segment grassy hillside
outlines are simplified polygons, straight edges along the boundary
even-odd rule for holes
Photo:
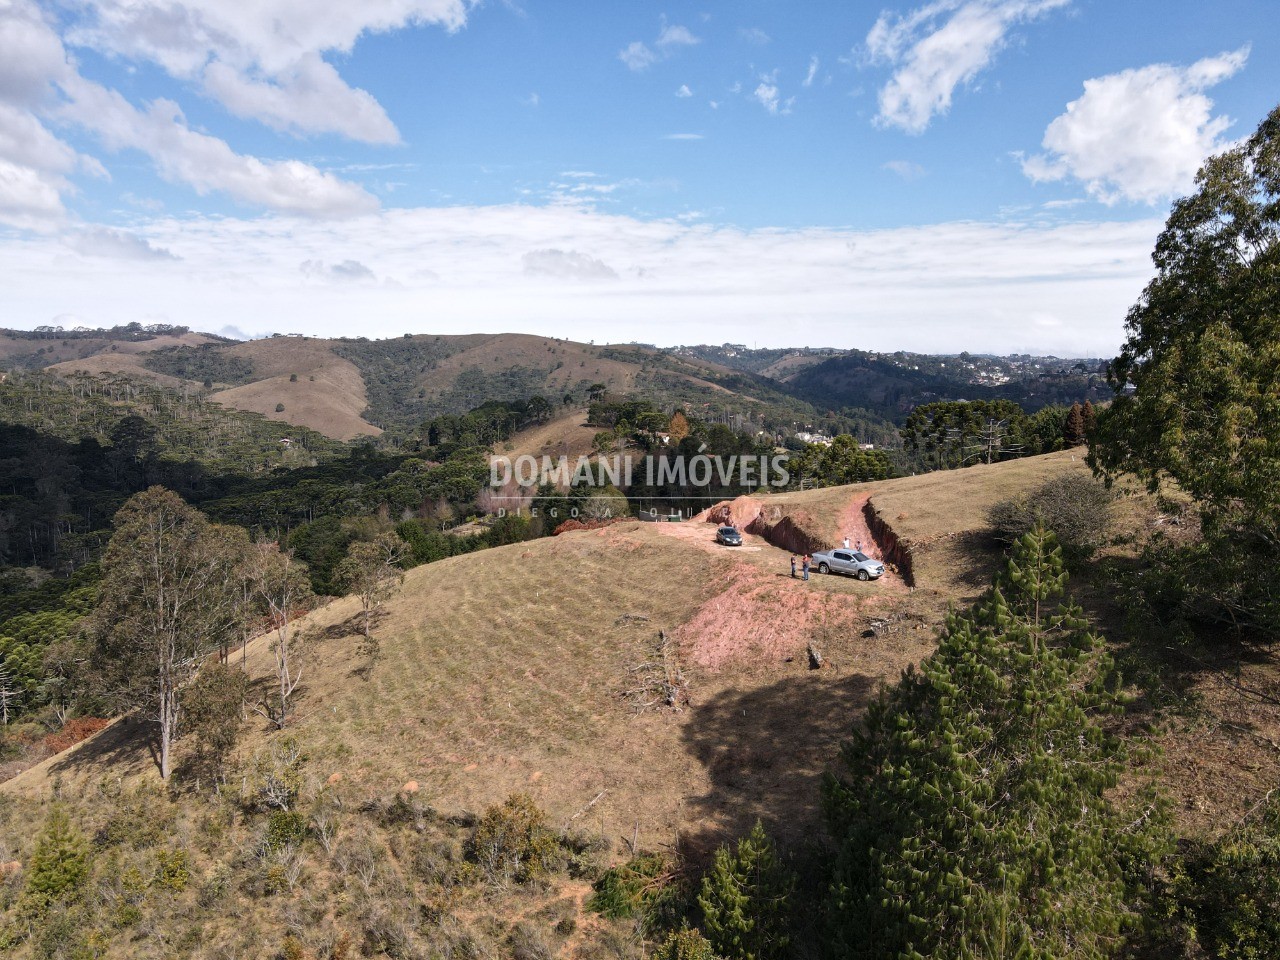
[[[353,339],[328,340],[282,336],[238,343],[192,334],[123,342],[85,334],[49,333],[40,341],[13,331],[0,339],[0,364],[30,368],[49,367],[58,372],[117,373],[207,395],[220,404],[319,431],[332,438],[346,440],[390,430],[399,438],[410,434],[433,415],[466,413],[487,401],[514,401],[540,394],[557,406],[584,404],[590,386],[601,383],[611,394],[640,394],[667,409],[682,406],[706,420],[782,429],[819,420],[819,410],[794,396],[775,379],[695,355],[635,345],[597,345],[529,335],[510,334],[453,336],[419,335],[379,340]],[[896,437],[892,425],[868,414],[863,425],[881,443]],[[788,368],[798,360],[786,351],[776,351]]]
[[[929,652],[949,608],[976,595],[1001,559],[984,521],[989,505],[1051,477],[1084,470],[1078,459],[1064,453],[985,467],[734,503],[771,520],[732,552],[713,544],[715,523],[626,523],[454,558],[414,569],[375,627],[384,655],[372,668],[357,654],[357,604],[350,598],[322,607],[298,625],[312,638],[296,722],[289,731],[306,758],[299,803],[308,818],[332,818],[334,836],[300,840],[286,866],[303,879],[273,881],[269,821],[250,804],[255,773],[286,741],[251,717],[224,789],[181,778],[165,811],[165,836],[124,856],[136,859],[159,844],[188,856],[190,890],[168,894],[164,912],[139,894],[145,930],[132,922],[100,930],[106,956],[165,956],[194,928],[189,955],[214,956],[219,943],[280,944],[291,929],[320,957],[322,938],[345,934],[367,943],[380,922],[369,903],[394,901],[405,942],[421,948],[463,936],[502,953],[527,923],[556,956],[635,956],[639,942],[628,924],[601,919],[585,907],[589,881],[639,848],[678,854],[693,866],[760,817],[794,857],[822,838],[817,782],[877,688]],[[1176,652],[1132,642],[1113,644],[1137,697],[1126,722],[1153,732],[1163,751],[1157,761],[1182,831],[1205,835],[1242,816],[1280,776],[1280,710],[1258,693],[1277,688],[1276,669],[1268,662],[1238,663],[1230,674],[1210,650],[1185,646]],[[142,726],[121,722],[1,786],[0,858],[28,861],[36,829],[58,797],[87,835],[111,836],[114,811],[152,801],[156,770]],[[516,792],[530,795],[554,827],[575,834],[577,864],[531,888],[457,880],[442,894],[440,870],[461,870],[474,816]],[[1163,523],[1154,501],[1127,492],[1120,499],[1111,543],[1076,575],[1073,585],[1104,629],[1124,623],[1119,584],[1140,542]],[[777,529],[800,531],[817,541],[852,534],[889,559],[909,559],[915,588],[898,575],[870,584],[832,576],[792,581]],[[639,706],[660,630],[673,639],[669,652],[688,684],[682,709]],[[262,684],[272,672],[269,636],[247,647],[248,672]],[[226,890],[253,902],[227,923]],[[809,670],[805,649],[812,642],[824,654],[824,668]],[[421,868],[424,844],[436,851],[435,867]],[[361,856],[374,865],[362,881]]]

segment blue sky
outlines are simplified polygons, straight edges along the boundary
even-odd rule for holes
[[[1187,191],[1202,157],[1249,133],[1280,97],[1280,8],[1257,0],[1209,3],[1081,0],[938,0],[922,3],[650,3],[272,0],[232,6],[216,0],[0,0],[0,279],[9,291],[6,326],[162,321],[255,334],[271,330],[346,335],[523,330],[585,339],[823,345],[893,349],[1111,353],[1122,339],[1123,316],[1149,275],[1149,250],[1172,198]]]

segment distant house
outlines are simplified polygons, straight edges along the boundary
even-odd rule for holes
[[[833,442],[831,437],[822,433],[797,432],[794,437],[804,443],[819,445],[827,447],[831,446]]]
[[[285,437],[280,439],[279,443],[287,449],[291,447],[294,442],[292,438]]]

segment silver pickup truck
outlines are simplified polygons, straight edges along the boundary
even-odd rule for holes
[[[827,550],[812,554],[812,565],[821,573],[843,573],[851,575],[862,581],[881,578],[885,569],[881,561],[873,559],[858,551],[839,549]]]

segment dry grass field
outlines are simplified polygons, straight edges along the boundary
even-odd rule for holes
[[[288,422],[315,430],[334,439],[345,440],[381,434],[381,429],[365,421],[361,416],[367,405],[367,395],[362,376],[355,365],[334,355],[326,341],[307,338],[280,337],[242,343],[226,348],[229,354],[252,360],[257,381],[223,390],[212,395],[211,399],[231,408],[259,413],[273,420]],[[276,404],[284,404],[283,412],[276,412]]]

